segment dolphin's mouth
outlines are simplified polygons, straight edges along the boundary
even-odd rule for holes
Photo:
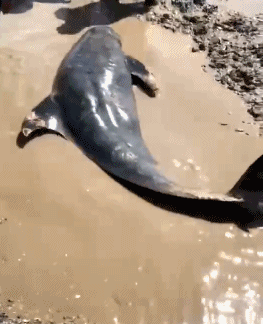
[[[22,128],[21,130],[24,136],[28,137],[29,136],[36,130],[39,129],[44,128],[47,126],[45,121],[37,116],[35,112],[33,110],[31,113],[27,115],[22,124]]]

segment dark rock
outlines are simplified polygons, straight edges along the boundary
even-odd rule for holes
[[[258,115],[263,116],[263,103],[261,104],[257,104],[252,107],[250,112],[253,116],[257,117],[260,116]]]
[[[193,2],[190,0],[185,1],[179,0],[172,0],[172,5],[173,5],[179,8],[179,10],[183,13],[189,12],[189,11],[193,9]]]
[[[204,6],[202,10],[204,12],[209,14],[213,14],[213,13],[218,11],[218,6],[214,5],[210,5],[208,4]]]
[[[201,51],[205,51],[206,49],[205,45],[206,44],[203,43],[199,44],[199,50]]]
[[[148,6],[153,6],[158,4],[158,0],[145,0],[144,5],[150,7]]]
[[[202,23],[198,23],[193,29],[194,34],[197,35],[202,35],[206,34],[208,29],[207,26]]]
[[[224,84],[227,82],[227,76],[225,75],[224,74],[221,78],[221,83]]]
[[[255,49],[255,47],[256,49],[255,44],[249,44],[247,47],[247,49],[251,51]]]
[[[242,85],[241,88],[241,90],[246,91],[254,90],[255,88],[255,86],[253,85]]]
[[[192,47],[192,52],[199,52],[200,51],[199,46],[195,45]]]
[[[187,21],[192,23],[195,24],[199,22],[200,22],[200,17],[198,16],[194,16],[186,15],[187,14],[183,15],[183,18]]]
[[[193,0],[193,3],[196,5],[203,6],[205,4],[206,0]]]
[[[253,67],[253,63],[250,61],[244,63],[245,65],[245,66],[249,67]]]
[[[226,64],[223,60],[219,60],[214,63],[216,67],[222,69],[222,68],[226,68]]]
[[[166,13],[165,14],[164,13],[160,19],[160,22],[163,23],[167,21],[167,20],[171,20],[172,18],[170,14]]]
[[[228,56],[228,52],[227,51],[223,49],[219,49],[218,52],[221,56],[226,56],[224,55]]]
[[[229,76],[233,81],[238,82],[242,81],[242,78],[241,77],[237,75],[236,70],[231,70],[231,73],[230,71]]]
[[[263,49],[259,49],[256,54],[257,56],[257,58],[263,58]]]

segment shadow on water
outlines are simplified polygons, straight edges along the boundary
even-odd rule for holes
[[[135,3],[122,4],[117,0],[102,0],[75,8],[61,8],[57,10],[55,14],[58,19],[64,20],[64,24],[57,28],[58,32],[61,34],[75,34],[92,25],[106,25],[111,24],[125,18],[135,15],[145,13],[148,7],[144,5],[144,1]],[[33,2],[48,3],[66,3],[72,2],[69,0],[0,0],[0,10],[5,14],[15,14],[24,13],[33,8]]]
[[[61,3],[69,3],[72,1],[70,0],[0,0],[0,12],[2,12],[5,14],[21,14],[33,8],[33,4],[34,2],[45,3],[54,3],[52,4]]]
[[[261,227],[263,224],[262,216],[246,207],[246,203],[242,203],[222,201],[199,199],[193,199],[178,197],[153,191],[149,189],[141,187],[119,178],[111,174],[104,170],[107,174],[131,192],[148,202],[160,208],[170,212],[177,213],[195,218],[200,219],[214,223],[234,223],[241,229],[248,232],[250,228]]]
[[[236,186],[240,186],[238,190],[243,190],[247,191],[247,197],[245,194],[245,202],[233,202],[199,199],[193,199],[178,197],[171,195],[157,192],[134,184],[120,178],[104,170],[109,176],[131,192],[136,195],[159,208],[166,210],[170,212],[177,213],[214,223],[234,223],[242,230],[247,231],[251,228],[262,227],[263,225],[262,213],[257,208],[259,199],[258,195],[262,196],[262,190],[259,192],[255,187],[250,190],[247,188],[242,188],[241,182],[246,184],[245,178],[249,181],[251,177],[253,178],[258,177],[258,171],[257,167],[262,165],[263,161],[263,155],[258,160],[251,165],[232,190],[236,190]],[[64,137],[58,133],[44,129],[35,131],[31,136],[25,137],[21,131],[17,138],[17,146],[22,149],[26,144],[34,138],[42,136],[48,133],[54,134]],[[258,179],[258,183],[254,182],[254,186],[261,185],[261,179]]]
[[[132,3],[126,4],[122,4],[115,0],[104,0],[99,2],[93,3],[79,7],[75,8],[61,8],[57,10],[55,14],[58,19],[64,20],[64,24],[57,28],[58,32],[61,34],[75,34],[92,25],[106,25],[111,24],[120,20],[134,15],[146,13],[147,7],[144,6],[144,2]]]

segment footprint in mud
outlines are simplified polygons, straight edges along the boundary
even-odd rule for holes
[[[8,49],[1,49],[0,54],[0,85],[1,83],[0,91],[0,95],[3,99],[2,104],[6,107],[11,105],[12,106],[20,107],[25,105],[25,89],[24,84],[25,84],[26,64],[26,60],[23,56],[18,54],[15,52]]]
[[[9,49],[2,49],[0,53],[0,62],[1,66],[8,66],[10,70],[10,71],[15,72],[17,73],[22,72],[25,70],[25,57],[24,57],[21,55],[16,54],[14,51],[10,51]]]
[[[11,51],[7,49],[1,49],[0,56],[0,73],[2,81],[1,84],[1,89],[2,87],[9,88],[11,85],[13,88],[12,76],[15,75],[21,74],[25,72],[25,59],[23,56],[17,55]]]

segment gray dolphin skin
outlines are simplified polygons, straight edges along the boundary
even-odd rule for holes
[[[153,76],[142,63],[124,54],[121,47],[121,41],[119,36],[110,26],[97,26],[89,29],[71,49],[62,62],[55,78],[51,94],[32,110],[23,122],[21,132],[28,140],[36,130],[46,129],[59,134],[75,143],[82,151],[86,155],[108,173],[115,177],[152,191],[179,197],[204,200],[226,201],[244,205],[247,196],[239,187],[234,188],[227,194],[217,194],[185,189],[170,181],[157,170],[156,163],[146,146],[141,133],[132,86],[137,85],[151,97],[155,96],[157,92],[156,82]],[[261,197],[255,202],[255,209],[261,208],[258,203]]]

